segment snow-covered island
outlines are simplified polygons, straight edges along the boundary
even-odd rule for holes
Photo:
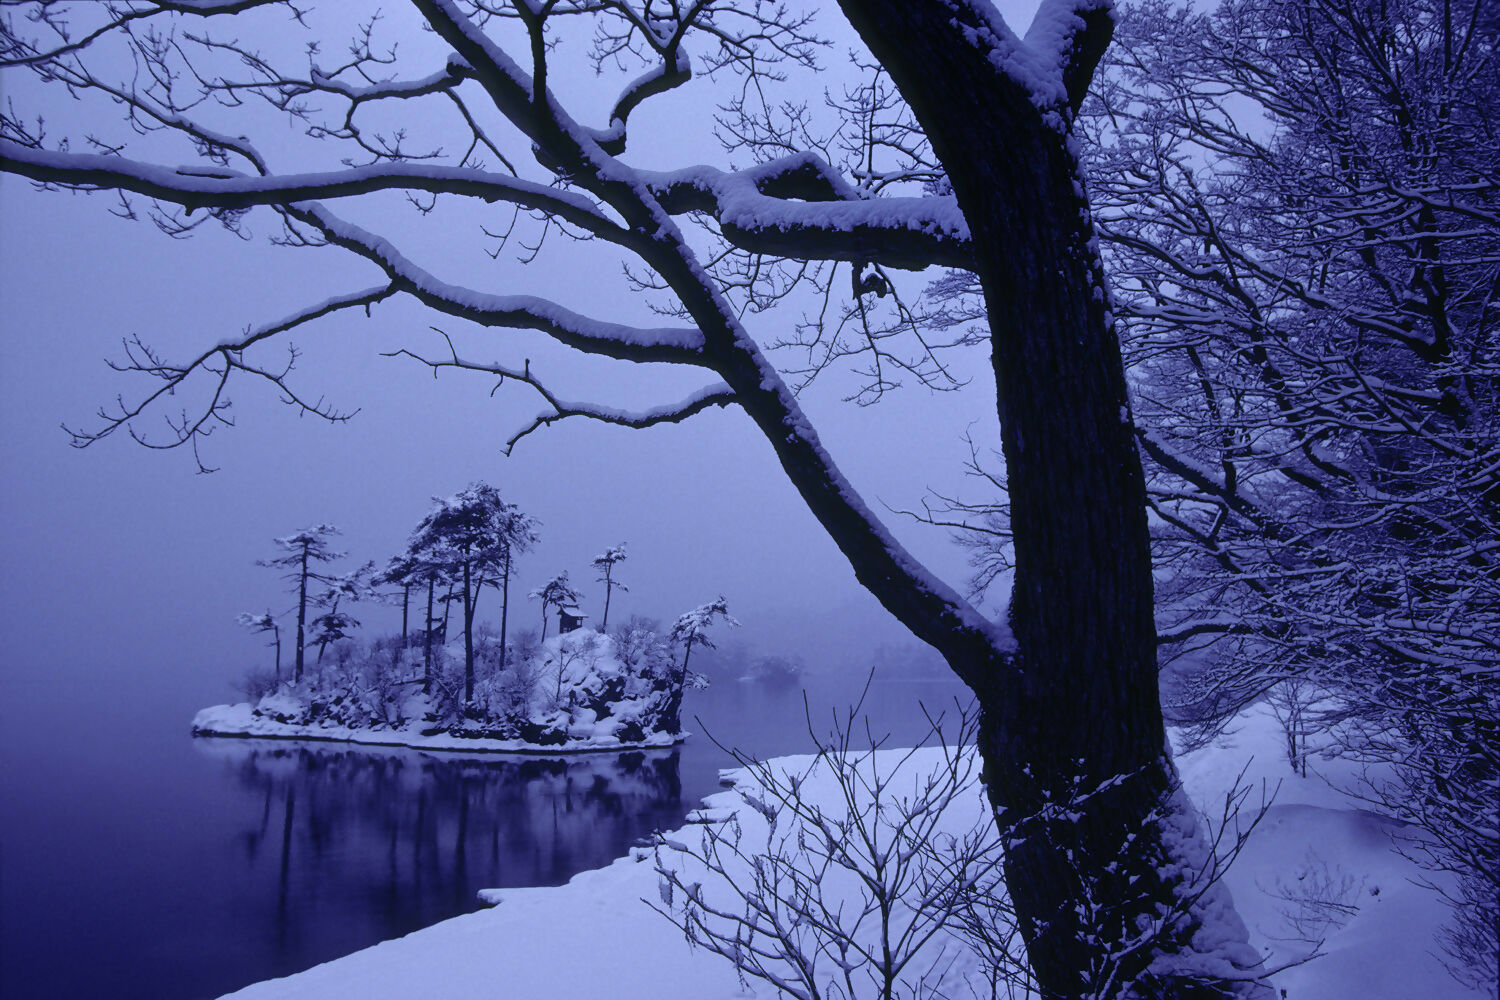
[[[198,736],[341,741],[374,745],[400,745],[432,750],[559,753],[669,746],[684,739],[679,719],[685,691],[697,678],[673,657],[663,637],[646,628],[624,629],[612,635],[582,628],[549,638],[505,670],[483,671],[467,703],[454,687],[423,673],[419,661],[409,669],[392,669],[375,657],[337,658],[299,683],[279,686],[253,701],[213,706],[196,713],[191,731]]]

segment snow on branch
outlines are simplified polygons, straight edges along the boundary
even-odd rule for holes
[[[1076,112],[1113,33],[1112,0],[1044,0],[1023,40],[1015,35],[991,0],[950,0],[954,24],[958,26],[968,44],[1012,84],[1021,89],[1036,108],[1046,113],[1066,110],[1069,114],[1056,120],[1055,127],[1066,128],[1066,119]]]
[[[538,330],[577,350],[623,360],[703,365],[701,333],[694,328],[638,328],[584,316],[547,299],[525,295],[499,296],[445,283],[400,253],[391,242],[337,217],[318,204],[285,209],[288,216],[317,229],[327,241],[351,251],[379,266],[400,290],[408,292],[430,308],[483,326]]]
[[[671,214],[706,212],[715,218],[725,239],[738,248],[777,256],[867,262],[918,270],[935,265],[963,269],[973,269],[968,225],[951,197],[865,199],[827,163],[814,154],[805,152],[734,172],[702,166],[667,172],[638,171],[640,176],[662,207]]]
[[[669,91],[689,81],[692,76],[691,65],[687,53],[675,47],[670,54],[671,63],[665,60],[629,83],[618,98],[611,113],[609,129],[595,133],[595,140],[606,153],[617,156],[625,151],[627,142],[627,125],[630,114],[649,98]]]
[[[406,348],[385,355],[411,358],[431,368],[435,374],[445,368],[498,376],[492,394],[509,378],[530,385],[551,408],[534,417],[531,422],[508,439],[504,448],[507,456],[520,440],[535,431],[569,417],[582,417],[618,426],[640,429],[667,423],[679,423],[713,406],[725,407],[736,402],[736,396],[728,386],[721,382],[704,387],[677,404],[660,406],[641,411],[630,411],[587,402],[572,402],[561,399],[533,373],[528,358],[520,370],[496,362],[480,363],[462,359],[447,334],[434,328],[447,342],[450,355],[448,359],[431,359]]]
[[[542,211],[594,235],[619,242],[625,234],[587,198],[521,179],[476,169],[422,164],[384,163],[326,172],[275,176],[247,176],[226,168],[196,165],[171,168],[136,162],[117,156],[53,152],[0,138],[0,169],[44,183],[122,190],[181,205],[190,211],[203,208],[236,210],[257,206],[276,206],[322,199],[351,197],[390,190],[459,195],[491,202],[503,201],[527,210]]]
[[[1081,105],[1093,77],[1094,72],[1112,37],[1114,25],[1112,0],[1043,0],[1025,36],[1025,46],[1051,65],[1051,71],[1057,73],[1066,91],[1069,104],[1075,113]]]
[[[628,411],[590,403],[568,402],[556,398],[537,384],[533,383],[552,407],[552,412],[539,413],[529,425],[516,433],[507,441],[505,449],[507,455],[519,440],[536,430],[569,417],[584,417],[601,422],[634,429],[640,429],[670,423],[679,423],[714,406],[726,407],[738,401],[734,392],[720,382],[699,390],[677,404],[657,407],[642,411]]]

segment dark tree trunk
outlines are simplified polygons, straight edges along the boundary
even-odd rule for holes
[[[988,314],[1015,546],[1015,581],[1010,616],[1018,653],[976,665],[972,645],[939,647],[975,690],[981,712],[980,749],[988,794],[1007,844],[1004,875],[1043,995],[1079,998],[1115,979],[1107,997],[1134,980],[1131,996],[1219,997],[1237,988],[1225,980],[1205,985],[1144,972],[1153,960],[1187,948],[1195,920],[1131,956],[1118,954],[1160,904],[1177,905],[1179,885],[1158,874],[1164,860],[1177,860],[1182,818],[1159,705],[1150,559],[1141,467],[1134,443],[1124,376],[1079,167],[1062,127],[1071,111],[1066,102],[1045,116],[1030,93],[994,67],[1004,56],[973,40],[987,31],[964,3],[920,4],[904,0],[839,0],[848,17],[905,96],[942,161],[969,227]],[[1108,22],[1080,33],[1075,52],[1084,85],[1108,37]],[[1066,79],[1075,103],[1081,96],[1077,72]],[[1089,903],[1104,903],[1104,911],[1084,916]]]
[[[424,694],[430,693],[432,676],[432,641],[434,625],[434,606],[435,578],[429,574],[427,593],[427,602],[424,635],[424,667],[423,686],[422,690]]]
[[[474,685],[474,656],[472,635],[475,604],[477,600],[477,591],[472,586],[470,561],[466,560],[463,565],[463,590],[462,595],[465,656],[464,693],[465,706],[472,702]]]
[[[404,651],[409,645],[409,632],[408,628],[409,616],[409,608],[410,582],[403,582],[402,626],[402,641],[401,646]]]
[[[607,627],[607,620],[609,611],[612,586],[611,582],[612,570],[612,565],[606,565],[605,571],[606,595],[604,608],[600,626],[600,632],[604,631]]]
[[[299,597],[295,656],[294,683],[298,683],[302,680],[304,667],[305,615],[307,595],[309,544],[304,542],[302,546],[299,585]]]
[[[330,641],[325,630],[323,636],[319,644],[317,664],[321,664],[326,648]],[[333,604],[330,610],[330,616],[336,616],[339,602],[339,598],[335,597]]]
[[[675,735],[681,731],[680,718],[688,674],[688,667],[693,643],[696,633],[690,633],[687,639],[683,663],[663,714],[667,732]]]
[[[502,563],[501,577],[502,607],[500,629],[500,653],[499,668],[503,671],[507,665],[507,637],[508,615],[508,587],[510,571],[510,555],[508,550]]]

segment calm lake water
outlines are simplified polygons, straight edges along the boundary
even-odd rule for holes
[[[862,679],[810,681],[807,692],[722,681],[690,696],[684,711],[696,735],[674,750],[549,758],[431,754],[402,750],[189,737],[187,706],[167,704],[143,712],[95,690],[74,692],[72,717],[39,710],[37,704],[69,702],[36,682],[1,682],[0,735],[0,995],[7,1000],[84,997],[199,1000],[290,973],[478,907],[475,893],[482,888],[562,884],[579,871],[605,865],[655,829],[675,827],[703,796],[718,790],[718,772],[733,760],[704,733],[758,757],[809,750],[808,713],[821,734],[858,694]],[[962,687],[948,680],[875,681],[862,706],[876,734],[909,746],[928,732],[919,704],[952,714]]]

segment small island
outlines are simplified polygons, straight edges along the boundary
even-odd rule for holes
[[[543,642],[532,659],[477,691],[477,699],[463,707],[423,689],[419,680],[349,684],[347,672],[331,683],[293,685],[263,695],[257,701],[214,706],[200,711],[191,724],[194,735],[327,740],[472,751],[537,752],[612,750],[667,746],[681,741],[680,712],[683,692],[689,681],[667,653],[671,650],[649,633],[640,634],[634,647],[622,650],[615,637],[583,627]]]
[[[541,604],[541,631],[509,636],[509,591],[516,557],[537,544],[539,523],[478,482],[452,497],[439,499],[413,532],[405,550],[378,572],[373,561],[341,575],[322,571],[322,565],[345,556],[330,549],[337,528],[323,523],[274,541],[281,554],[261,564],[280,569],[297,603],[285,613],[240,614],[240,624],[269,636],[276,662],[272,672],[252,672],[241,685],[248,700],[202,709],[191,723],[194,736],[336,741],[442,750],[553,754],[672,746],[685,738],[680,722],[684,693],[708,682],[689,667],[693,649],[714,646],[706,633],[715,622],[736,625],[722,596],[679,616],[669,628],[638,614],[612,629],[607,626],[612,594],[626,589],[616,574],[626,546],[612,546],[592,561],[604,592],[599,628],[591,627],[565,571],[528,594]],[[401,605],[401,633],[361,642],[348,606],[378,599]],[[288,678],[281,672],[281,616],[295,616],[294,664]],[[476,608],[486,588],[499,593],[500,628],[477,622]],[[462,652],[448,650],[449,622],[457,616]],[[413,628],[413,597],[426,616]],[[558,631],[548,638],[549,610],[556,613]]]

